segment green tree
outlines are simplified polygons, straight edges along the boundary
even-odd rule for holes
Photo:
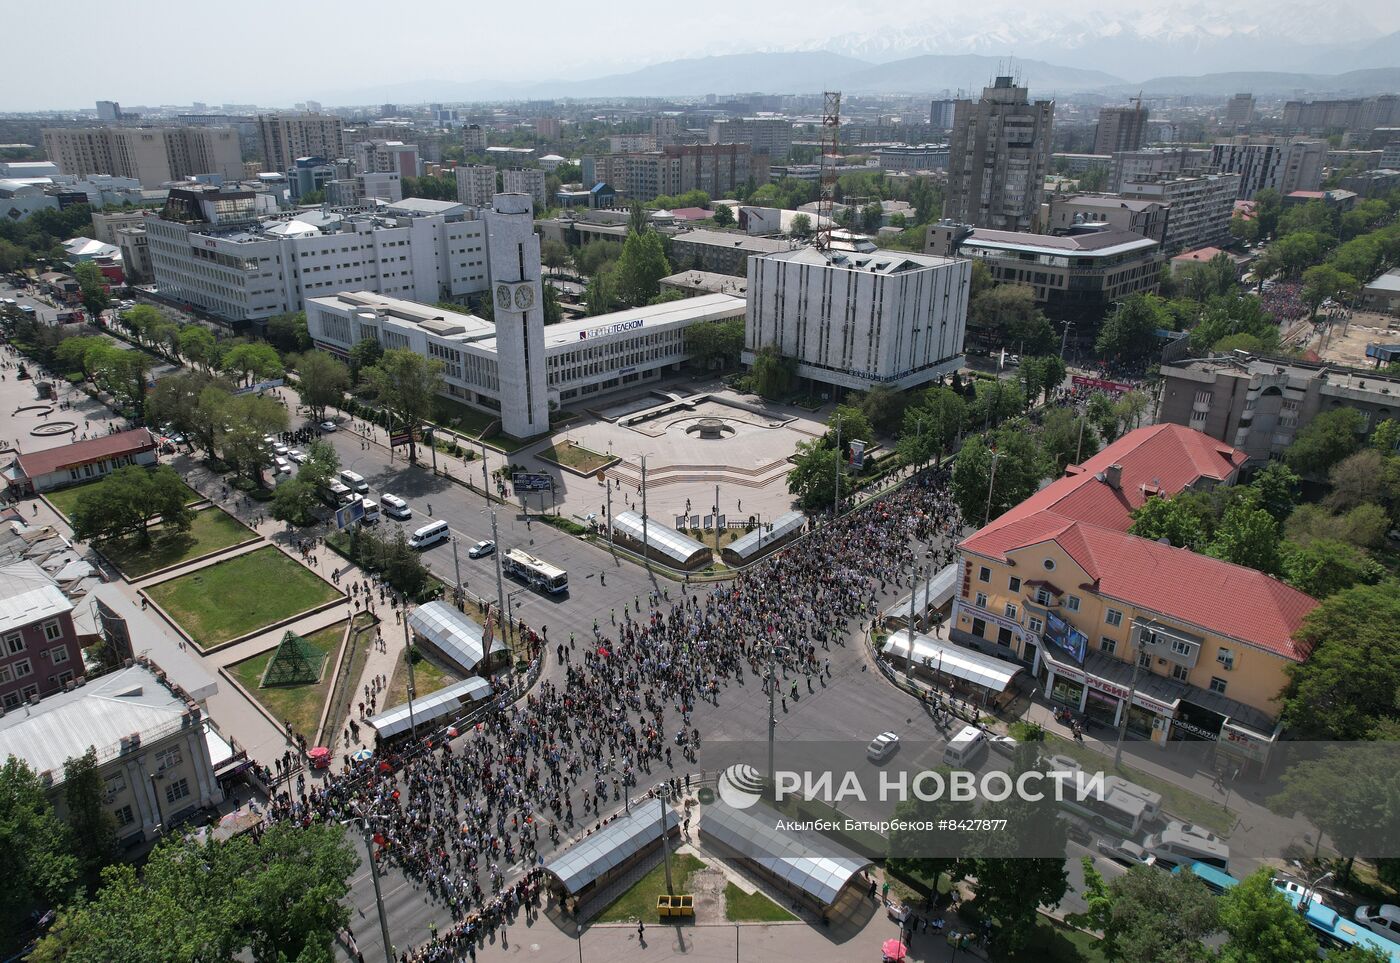
[[[723,228],[728,227],[734,224],[735,220],[732,210],[728,205],[722,204],[717,204],[713,210],[713,219],[717,227]]]
[[[1258,507],[1266,511],[1280,524],[1284,522],[1297,505],[1299,478],[1284,462],[1272,461],[1263,468],[1250,483],[1250,487],[1258,495]]]
[[[775,345],[763,345],[755,352],[755,356],[750,372],[750,379],[754,392],[766,398],[773,399],[783,398],[792,390],[795,377],[795,364],[792,359],[783,357]]]
[[[209,453],[213,448],[213,425],[206,423],[199,409],[200,396],[206,387],[217,384],[227,391],[228,383],[219,381],[202,371],[186,370],[162,377],[147,399],[147,415],[150,422],[159,425],[169,424],[177,431],[186,434],[192,450],[197,441]]]
[[[800,213],[793,216],[790,226],[790,233],[794,236],[800,238],[806,238],[810,236],[812,232],[812,223],[810,217],[804,213]]]
[[[1346,274],[1330,264],[1320,264],[1307,268],[1303,273],[1303,281],[1302,300],[1309,306],[1311,318],[1315,320],[1319,309],[1323,301],[1333,298],[1348,296],[1355,293],[1360,287],[1356,278]]]
[[[434,401],[442,386],[442,362],[428,358],[408,349],[390,349],[369,372],[369,379],[377,394],[378,401],[391,415],[396,425],[405,430],[416,430],[431,414]],[[409,451],[410,462],[416,461],[416,441],[411,433]]]
[[[368,369],[376,365],[383,356],[385,350],[376,339],[367,337],[361,340],[350,348],[350,371],[353,384],[358,384]],[[490,303],[489,299],[485,299],[485,303]]]
[[[1132,512],[1133,521],[1129,530],[1130,534],[1154,540],[1167,539],[1173,546],[1189,548],[1198,551],[1204,546],[1207,538],[1207,531],[1196,505],[1191,500],[1177,496],[1172,498],[1149,498],[1138,508]]]
[[[1245,503],[1231,507],[1223,516],[1208,550],[1209,554],[1226,561],[1274,575],[1281,572],[1280,537],[1278,525],[1268,512]]]
[[[1352,408],[1338,408],[1318,414],[1296,436],[1285,452],[1284,457],[1289,467],[1303,476],[1318,477],[1324,476],[1336,464],[1361,447],[1364,421],[1360,413]]]
[[[1297,232],[1281,238],[1272,244],[1265,258],[1278,267],[1278,272],[1290,278],[1299,278],[1307,268],[1320,263],[1326,254],[1331,239],[1315,232]]]
[[[1370,441],[1371,447],[1385,454],[1394,456],[1400,449],[1400,419],[1388,418],[1379,422],[1371,434]]]
[[[1334,538],[1359,548],[1376,549],[1382,546],[1390,526],[1389,518],[1380,506],[1368,503],[1360,505],[1341,515],[1334,514],[1322,505],[1314,504],[1301,505],[1290,515],[1284,527],[1290,540],[1304,545],[1318,539]]]
[[[559,293],[554,284],[546,282],[542,286],[541,303],[544,325],[556,324],[563,320],[563,310],[559,298]]]
[[[860,409],[876,433],[885,436],[893,436],[901,424],[905,409],[916,399],[908,393],[895,391],[884,385],[876,385],[860,397],[859,404]]]
[[[854,440],[862,440],[869,444],[874,441],[875,433],[862,408],[849,404],[836,405],[827,421],[827,431],[823,442],[829,446],[836,445],[837,426],[840,425],[840,441],[843,451],[849,450],[850,442]]]
[[[1087,416],[1077,416],[1072,409],[1057,407],[1044,412],[1037,437],[1043,454],[1045,474],[1053,478],[1059,478],[1069,465],[1080,463],[1098,452],[1100,446],[1096,430],[1088,422]]]
[[[64,764],[63,794],[74,854],[78,861],[80,873],[91,888],[96,886],[101,870],[115,860],[117,852],[116,823],[103,801],[105,782],[99,771],[95,748],[90,745],[84,755],[70,758]]]
[[[1373,585],[1358,584],[1330,595],[1306,616],[1296,637],[1311,653],[1305,662],[1288,665],[1289,681],[1283,695],[1283,720],[1301,739],[1364,740],[1380,721],[1397,718],[1395,693],[1400,690],[1400,650],[1393,641],[1400,637],[1400,584],[1392,579]]]
[[[838,452],[824,444],[820,438],[805,442],[800,442],[793,457],[793,467],[788,476],[788,492],[797,497],[803,511],[811,514],[823,511],[833,504],[838,482],[841,486],[841,496],[845,498],[847,491],[843,460]]]
[[[615,271],[616,290],[620,300],[628,306],[644,305],[658,293],[660,280],[673,272],[665,255],[661,237],[651,230],[644,233],[630,233],[624,243]]]
[[[1154,294],[1131,294],[1104,320],[1095,343],[1095,350],[1101,357],[1114,358],[1129,362],[1141,361],[1154,351],[1157,345],[1156,329],[1171,327],[1170,318],[1161,299]]]
[[[221,361],[222,371],[238,374],[240,383],[251,383],[254,379],[263,380],[280,377],[285,372],[282,363],[276,351],[270,344],[246,343],[235,346],[225,353]]]
[[[104,337],[94,336],[67,337],[60,342],[54,352],[54,359],[62,366],[64,371],[79,371],[85,379],[91,378],[94,372],[90,361],[95,361],[101,352],[94,352],[94,348],[103,349],[109,344]]]
[[[567,245],[560,241],[551,238],[541,241],[541,262],[552,272],[558,272],[568,265],[570,258]]]
[[[618,296],[613,269],[604,269],[593,275],[586,287],[585,300],[589,317],[612,312],[618,305]]]
[[[979,379],[976,383],[975,394],[968,412],[969,426],[975,428],[985,428],[997,425],[1007,419],[1021,414],[1026,408],[1025,396],[1019,384],[1009,380],[999,379]]]
[[[211,366],[215,352],[215,339],[212,333],[199,324],[190,324],[181,329],[178,338],[178,353],[188,360],[207,369]]]
[[[302,403],[311,408],[317,421],[324,419],[327,406],[340,406],[350,385],[350,376],[347,366],[328,352],[316,350],[298,356],[296,365],[300,380],[300,395]]]
[[[320,494],[317,488],[298,475],[276,485],[271,503],[270,513],[273,518],[295,525],[307,525],[316,522],[315,511],[320,502]]]
[[[1333,511],[1344,512],[1363,504],[1374,503],[1390,508],[1400,496],[1400,457],[1386,455],[1375,448],[1363,448],[1332,466],[1328,473],[1330,490],[1323,503]]]
[[[951,480],[954,499],[968,524],[979,525],[998,517],[1033,493],[1041,480],[1041,457],[1031,434],[1021,422],[1012,422],[993,434],[993,446],[989,447],[981,438],[970,438],[965,441],[955,461]]]
[[[263,485],[263,470],[270,461],[263,440],[265,436],[279,434],[287,429],[288,419],[286,408],[276,398],[250,394],[228,396],[226,401],[209,394],[213,389],[207,389],[201,400],[202,407],[208,394],[211,401],[217,399],[227,420],[218,430],[217,442],[225,458],[236,466],[258,485]]]
[[[731,319],[701,322],[687,327],[684,332],[686,351],[694,364],[703,369],[726,368],[738,363],[744,344],[745,329],[742,317]]]
[[[162,321],[163,317],[159,311],[151,305],[139,304],[121,313],[120,317],[122,322],[139,342],[145,343],[148,339],[148,330]]]
[[[1382,578],[1386,570],[1364,550],[1336,539],[1316,539],[1303,546],[1288,542],[1284,547],[1282,566],[1286,580],[1296,588],[1316,598],[1322,599],[1357,584],[1374,584]]]
[[[108,308],[110,300],[107,290],[106,280],[97,265],[92,262],[80,262],[74,269],[74,277],[79,282],[80,299],[91,318],[96,319]]]
[[[307,450],[307,459],[302,465],[297,474],[297,478],[304,480],[316,487],[328,485],[338,475],[341,465],[337,451],[331,444],[323,440],[318,440],[311,443]]]
[[[305,311],[296,311],[273,316],[266,321],[266,338],[280,353],[301,353],[311,348],[312,344],[308,329]]]
[[[116,470],[80,494],[70,515],[75,536],[83,540],[105,540],[135,535],[140,545],[150,545],[150,526],[158,517],[167,533],[188,530],[193,516],[185,505],[187,489],[177,473],[169,466],[161,465],[152,469],[136,466],[126,466]]]
[[[1273,868],[1265,867],[1252,874],[1219,898],[1217,908],[1220,924],[1229,936],[1217,954],[1221,963],[1314,963],[1318,957],[1318,945],[1305,920],[1273,885]]]
[[[650,230],[649,213],[640,201],[634,200],[629,208],[628,236],[644,234]]]
[[[1038,313],[1035,301],[1034,289],[1030,285],[1016,284],[1001,284],[988,287],[978,293],[971,301],[969,318],[971,326],[979,330],[994,343],[1015,343],[1012,333],[1016,328],[1027,326]]]
[[[24,921],[31,910],[48,908],[64,902],[71,893],[81,870],[69,844],[69,830],[53,812],[38,774],[22,760],[10,754],[0,767],[0,870],[6,883],[0,890],[0,948],[17,949],[15,942],[24,931]]]
[[[1101,923],[1107,954],[1112,960],[1170,960],[1184,963],[1209,960],[1210,952],[1203,941],[1217,929],[1216,899],[1192,872],[1168,873],[1152,867],[1134,867],[1125,874],[1116,878],[1107,886],[1109,909]]]

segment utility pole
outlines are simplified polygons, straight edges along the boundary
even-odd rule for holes
[[[719,485],[716,483],[715,490],[714,512],[715,530],[715,552],[717,561],[720,553],[720,538],[719,513],[720,498]]]
[[[990,504],[992,496],[996,469],[996,465],[998,453],[993,449],[986,508],[984,515],[984,527],[988,524],[990,512]]]
[[[615,552],[613,528],[611,514],[612,484],[605,476],[606,502],[606,510],[609,546],[609,550],[615,557]]]
[[[416,722],[414,706],[415,683],[412,654],[412,646],[409,627],[409,617],[405,610],[403,622],[405,641],[405,658],[409,675],[407,691],[411,731],[411,739],[416,741]]]
[[[836,468],[835,475],[835,490],[833,500],[833,523],[839,516],[840,490],[840,484],[842,476],[841,419],[838,413],[837,420],[835,442],[836,459],[835,464]]]
[[[776,646],[770,641],[769,645],[768,700],[768,776],[770,781],[775,782],[776,778],[775,761],[775,731],[776,727],[775,698],[777,683],[776,664],[775,660],[776,652]]]
[[[1139,645],[1137,650],[1133,655],[1133,670],[1131,678],[1129,694],[1122,710],[1122,715],[1118,727],[1114,757],[1114,765],[1115,769],[1119,768],[1129,713],[1133,704],[1141,665],[1142,643],[1142,631],[1143,627],[1139,627]]]
[[[1075,464],[1079,464],[1082,459],[1082,447],[1085,425],[1087,417],[1087,410],[1081,412],[1080,426],[1079,427]]]
[[[669,787],[663,783],[657,787],[658,798],[661,804],[660,815],[661,840],[663,849],[666,884],[668,895],[675,894],[672,879],[670,853],[667,832],[666,818],[668,810]]]
[[[484,440],[480,441],[483,477],[483,495],[486,501],[490,504],[489,477],[486,456],[486,447]]]
[[[386,914],[382,896],[378,867],[372,849],[372,834],[364,817],[357,817],[353,820],[346,820],[343,825],[353,821],[359,822],[370,868],[384,949],[386,963],[394,963],[394,954],[389,932]]]
[[[1068,334],[1073,322],[1068,320],[1065,324],[1062,335],[1062,341],[1059,354],[1059,358],[1063,359],[1066,351]]]
[[[491,510],[493,541],[496,547],[493,556],[495,560],[495,569],[498,599],[497,619],[507,640],[508,646],[510,640],[508,623],[504,621],[505,615],[505,602],[503,586],[502,568],[500,559],[502,550],[498,539],[497,520],[494,505]],[[514,655],[512,651],[511,656],[511,664],[514,665]]]
[[[437,466],[435,432],[430,425],[427,434],[427,440],[430,447],[432,458],[432,473],[435,477],[438,471]]]
[[[649,545],[649,531],[647,507],[646,457],[644,453],[641,457],[641,464],[642,480],[641,484],[642,506],[642,513],[644,544],[644,555],[649,573],[651,568]]]
[[[463,590],[460,566],[457,535],[454,532],[451,538],[453,553],[455,585],[454,599],[460,609],[463,605]]]

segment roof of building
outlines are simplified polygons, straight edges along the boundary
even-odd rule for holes
[[[546,349],[628,332],[638,334],[638,329],[653,328],[668,324],[687,323],[698,320],[714,320],[743,316],[748,307],[744,298],[723,294],[706,294],[650,306],[644,306],[586,318],[564,321],[544,327]]]
[[[704,545],[649,516],[644,522],[642,515],[634,511],[625,511],[612,516],[612,530],[620,535],[641,543],[645,540],[651,551],[657,552],[682,565],[688,565],[698,556],[708,556],[710,550]]]
[[[649,798],[631,808],[630,813],[614,817],[610,823],[582,839],[544,866],[544,870],[554,876],[570,895],[576,894],[659,839],[662,834],[661,823],[664,818],[666,832],[673,830],[680,822],[674,810],[666,805],[658,798]]]
[[[1241,255],[1213,246],[1207,246],[1183,252],[1170,259],[1174,263],[1206,263],[1223,254],[1237,265],[1249,259]]]
[[[1132,511],[1154,495],[1173,496],[1203,479],[1225,481],[1248,459],[1245,453],[1183,426],[1163,424],[1133,431],[965,539],[959,547],[976,554],[1004,560],[1014,551],[1049,541],[1057,543],[1087,573],[1097,593],[1257,646],[1298,661],[1306,654],[1292,638],[1304,616],[1317,604],[1312,598],[1261,572],[1128,534]],[[1120,483],[1111,485],[1109,468],[1121,465]]]
[[[814,247],[803,247],[798,249],[778,252],[767,256],[766,260],[778,260],[824,267],[832,269],[891,276],[910,272],[959,265],[958,259],[877,248],[866,251],[847,251],[833,250],[825,253]]]
[[[1104,256],[1150,249],[1158,246],[1158,242],[1133,232],[1109,230],[1082,234],[1057,236],[976,228],[963,240],[964,245],[972,244],[1009,250],[1059,255]]]
[[[703,220],[713,216],[713,212],[704,208],[698,207],[688,207],[684,208],[676,208],[670,211],[671,216],[678,220],[686,221],[695,220]]]
[[[691,270],[676,273],[661,279],[660,284],[664,287],[668,286],[703,291],[707,293],[720,293],[740,297],[746,295],[747,279],[714,272]]]
[[[1131,199],[1119,197],[1073,195],[1062,199],[1062,203],[1085,207],[1109,209],[1122,209],[1134,211],[1145,211],[1164,206],[1163,202],[1154,200]]]
[[[482,627],[449,604],[441,601],[433,601],[417,607],[410,616],[410,626],[415,633],[421,635],[432,643],[442,655],[452,660],[459,671],[470,673],[486,658],[486,643]],[[506,651],[506,645],[500,637],[495,637],[490,647],[490,652]]]
[[[389,739],[408,731],[414,727],[430,726],[453,715],[471,704],[491,697],[494,692],[492,685],[484,678],[474,676],[445,687],[413,701],[411,711],[408,703],[400,704],[366,720],[382,738]]]
[[[133,454],[155,449],[157,443],[147,428],[137,428],[17,456],[16,463],[23,475],[31,479],[63,469],[100,461],[121,455]]]
[[[999,693],[1004,691],[1022,670],[1021,666],[980,652],[976,650],[905,629],[900,629],[889,635],[881,650],[885,655],[895,655],[907,661],[924,665],[938,672]]]
[[[788,241],[759,237],[755,237],[740,233],[704,230],[691,230],[675,235],[672,239],[672,243],[693,243],[711,246],[731,248],[755,254],[767,254],[790,250],[791,245]]]
[[[33,562],[28,560],[19,560],[0,566],[0,633],[15,630],[71,611],[74,607],[52,578]]]
[[[56,782],[61,780],[64,761],[83,754],[90,745],[96,748],[100,762],[115,755],[123,740],[136,733],[146,742],[184,727],[194,727],[200,723],[200,712],[178,697],[146,667],[134,664],[66,692],[61,692],[0,717],[0,757],[18,756],[39,772],[51,771]]]
[[[1395,268],[1379,276],[1364,286],[1364,290],[1375,291],[1400,291],[1400,268]]]
[[[119,249],[113,245],[90,238],[84,237],[76,237],[61,243],[69,257],[84,258],[108,257],[119,255]]]
[[[423,215],[435,215],[453,213],[465,210],[465,206],[461,202],[425,198],[411,197],[388,204],[385,209],[389,214],[400,213]]]

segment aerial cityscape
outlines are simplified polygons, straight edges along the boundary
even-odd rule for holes
[[[54,10],[16,9],[0,118],[0,500],[0,963],[452,963],[679,960],[922,963],[1400,963],[1400,7],[1366,1],[951,5],[660,8],[625,0],[603,11],[532,7],[535,30],[435,0],[393,19],[361,0],[263,18],[245,11],[79,2],[61,47]]]

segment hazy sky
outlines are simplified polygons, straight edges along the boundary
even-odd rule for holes
[[[310,98],[329,104],[393,101],[395,84],[422,80],[520,82],[590,78],[679,58],[760,50],[821,49],[854,33],[867,42],[897,35],[905,43],[936,37],[940,53],[973,52],[965,38],[978,37],[1006,38],[1004,54],[1017,54],[1028,25],[1041,17],[1076,20],[1086,30],[1099,30],[1112,18],[1155,32],[1185,27],[1213,32],[1254,27],[1297,41],[1370,39],[1400,28],[1400,5],[1391,0],[1199,0],[1056,0],[1006,0],[990,5],[910,0],[807,0],[773,3],[727,0],[678,5],[654,0],[611,0],[603,5],[547,0],[519,4],[426,0],[398,4],[379,0],[339,0],[334,4],[277,3],[248,6],[199,0],[68,0],[60,13],[42,3],[15,3],[6,10],[5,82],[0,89],[0,110],[90,107],[100,97],[128,105],[252,103],[277,107]]]

